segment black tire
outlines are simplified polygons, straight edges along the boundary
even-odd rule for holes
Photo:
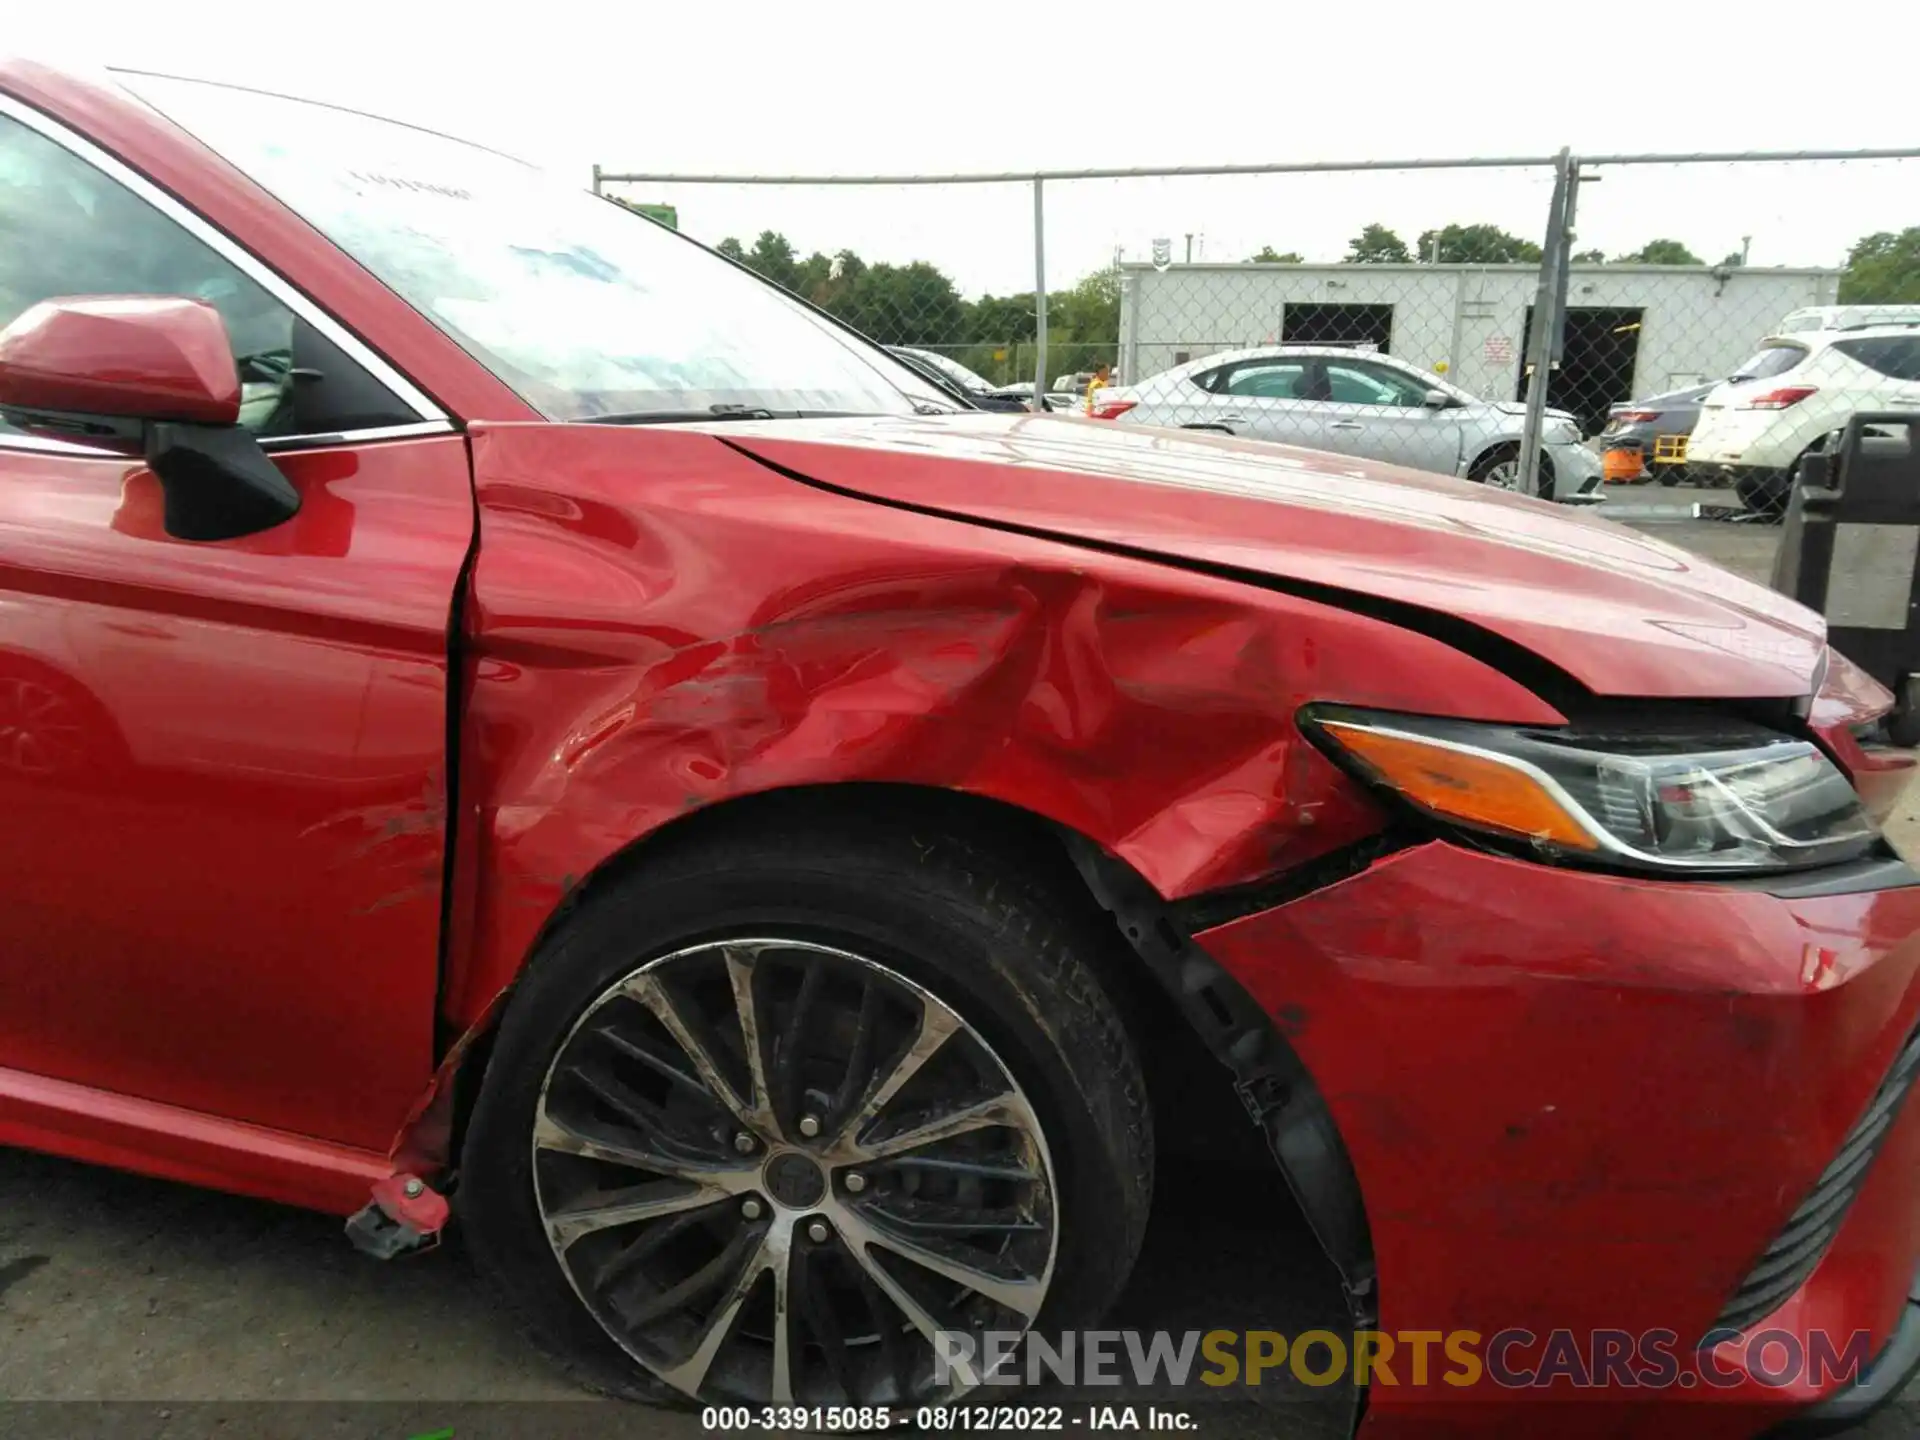
[[[1785,515],[1791,486],[1791,475],[1783,476],[1775,472],[1743,473],[1735,482],[1735,495],[1747,510],[1767,519],[1778,519]]]
[[[1734,495],[1738,495],[1741,504],[1754,513],[1770,520],[1779,520],[1788,514],[1788,504],[1793,498],[1793,486],[1798,486],[1802,463],[1817,445],[1809,445],[1786,470],[1749,470],[1734,482]]]
[[[1895,708],[1888,717],[1886,724],[1888,738],[1894,745],[1904,748],[1920,747],[1920,709],[1916,709],[1909,699],[1909,686],[1913,683],[1909,681],[1899,686],[1901,697]]]
[[[1660,484],[1670,488],[1679,486],[1686,478],[1685,472],[1683,467],[1676,465],[1664,467],[1660,472],[1659,477]]]
[[[504,1016],[462,1151],[457,1201],[471,1251],[524,1332],[578,1381],[602,1392],[672,1404],[692,1403],[617,1344],[577,1296],[547,1240],[536,1195],[532,1135],[550,1068],[582,1015],[613,984],[645,963],[712,939],[777,936],[837,947],[874,959],[939,999],[984,1040],[1032,1105],[1051,1157],[1056,1223],[1052,1280],[1033,1325],[1050,1333],[1094,1323],[1116,1298],[1136,1258],[1150,1205],[1153,1161],[1150,1114],[1135,1049],[1094,969],[1096,953],[1116,942],[1091,913],[994,848],[921,823],[878,816],[827,827],[763,811],[752,827],[719,825],[591,894],[541,945]]]
[[[1493,470],[1502,464],[1519,459],[1521,447],[1516,443],[1510,442],[1494,446],[1477,458],[1470,467],[1467,478],[1472,481],[1485,484]],[[1541,498],[1551,499],[1553,494],[1554,469],[1551,457],[1543,452],[1540,456],[1540,477]]]

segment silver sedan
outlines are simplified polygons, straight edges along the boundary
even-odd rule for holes
[[[1432,375],[1384,355],[1337,347],[1279,346],[1209,355],[1128,386],[1103,388],[1095,395],[1095,415],[1122,423],[1218,431],[1456,475],[1499,488],[1518,489],[1524,405],[1481,400]],[[1577,420],[1565,411],[1550,410],[1543,440],[1542,489],[1550,498],[1569,503],[1596,503],[1603,500],[1601,462],[1583,443]]]

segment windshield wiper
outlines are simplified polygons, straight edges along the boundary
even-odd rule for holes
[[[706,421],[765,420],[780,418],[803,418],[803,411],[776,412],[768,408],[737,404],[717,404],[701,409],[659,410],[607,413],[583,418],[580,423],[633,425],[655,423],[680,423]]]

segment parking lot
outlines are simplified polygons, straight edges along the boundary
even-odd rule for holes
[[[0,1149],[0,1395],[17,1402],[0,1413],[7,1436],[220,1437],[231,1440],[301,1435],[395,1440],[452,1428],[460,1437],[690,1436],[702,1433],[699,1417],[589,1399],[523,1343],[453,1244],[429,1257],[382,1266],[349,1249],[332,1218]],[[1278,1177],[1254,1171],[1193,1185],[1194,1166],[1165,1165],[1145,1251],[1112,1328],[1303,1330],[1342,1323],[1343,1305]],[[1223,1438],[1343,1436],[1342,1399],[1268,1380],[1260,1407],[1207,1417],[1201,1433]],[[1104,1403],[1136,1398],[1116,1391]]]
[[[1720,518],[1688,518],[1687,512],[1696,509],[1708,516],[1729,517],[1740,509],[1732,492],[1683,486],[1670,488],[1649,485],[1633,487],[1609,487],[1609,498],[1599,513],[1700,555],[1748,579],[1768,584],[1781,533],[1777,526]]]
[[[405,1436],[696,1435],[700,1418],[590,1400],[524,1345],[463,1261],[457,1240],[437,1255],[381,1266],[350,1250],[333,1219],[14,1151],[0,1151],[0,1395],[17,1402],[5,1414],[9,1436]],[[1196,1167],[1166,1164],[1145,1251],[1113,1326],[1170,1329],[1259,1328],[1291,1333],[1342,1322],[1341,1301],[1277,1178],[1257,1171],[1195,1180]],[[1202,1434],[1328,1437],[1345,1433],[1341,1396],[1288,1385],[1268,1385],[1254,1411],[1198,1410]],[[1780,531],[1707,519],[1640,519],[1645,530],[1764,580]],[[1617,512],[1720,504],[1727,498],[1703,491],[1616,491]],[[1913,1412],[1885,1414],[1858,1434],[1886,1440],[1912,1433]],[[1920,814],[1910,805],[1894,826],[1898,844],[1920,847]]]

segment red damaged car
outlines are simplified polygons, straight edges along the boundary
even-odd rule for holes
[[[602,1386],[700,1402],[900,1408],[934,1397],[933,1333],[1093,1325],[1123,1285],[1149,1213],[1153,1143],[1144,1028],[1184,1022],[1224,1065],[1345,1284],[1357,1330],[1678,1337],[1668,1388],[1605,1420],[1607,1434],[1673,1429],[1675,1390],[1694,1391],[1683,1433],[1752,1434],[1792,1415],[1843,1421],[1893,1390],[1920,1354],[1919,882],[1875,827],[1906,772],[1862,742],[1889,698],[1827,647],[1818,617],[1647,537],[1448,479],[1230,439],[959,411],[882,352],[692,242],[478,146],[325,106],[145,74],[83,79],[13,62],[0,67],[0,575],[0,1141],[332,1211],[376,1254],[421,1247],[457,1213],[474,1254],[534,1338]],[[1364,1434],[1419,1433],[1449,1401],[1498,1400],[1472,1433],[1539,1434],[1541,1394],[1398,1385],[1365,1394]],[[1743,1341],[1867,1336],[1857,1374],[1803,1377]]]

